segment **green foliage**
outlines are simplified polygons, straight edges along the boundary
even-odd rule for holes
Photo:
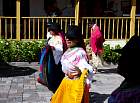
[[[109,62],[113,61],[112,60],[112,55],[110,45],[104,45],[104,52],[103,57],[104,61]]]
[[[24,62],[37,62],[39,61],[39,57],[42,49],[45,44],[45,40],[39,41],[20,41],[12,40],[8,41],[10,40],[1,39],[0,42],[0,62],[4,62],[2,61],[9,62],[15,62],[17,61],[22,62],[26,61]],[[122,48],[118,45],[115,46],[115,48],[111,48],[110,45],[104,45],[104,50],[103,59],[107,62],[117,63],[120,56],[121,55],[111,50],[117,49],[119,49]],[[86,44],[88,44],[88,41],[86,41]]]
[[[7,62],[22,61],[22,62],[25,61],[31,62],[32,61],[39,61],[39,55],[41,52],[41,50],[45,43],[45,41],[41,40],[43,41],[16,41],[12,40],[10,41],[2,39],[1,41],[0,39],[0,62],[4,62],[3,61]]]
[[[119,57],[122,55],[118,53],[113,51],[113,50],[117,49],[121,49],[120,45],[116,45],[115,48],[111,48],[110,45],[104,45],[104,50],[103,59],[107,62],[111,62],[115,64],[118,63]]]

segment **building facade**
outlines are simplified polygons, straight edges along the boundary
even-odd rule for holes
[[[27,0],[0,0],[0,37],[8,38],[12,38],[13,40],[13,35],[15,35],[16,39],[21,39],[21,37],[25,39],[38,39],[42,38],[43,39],[47,31],[46,26],[48,20],[51,20],[56,22],[60,24],[62,29],[66,32],[68,25],[69,25],[73,24],[78,25],[82,28],[82,32],[87,40],[89,37],[89,26],[88,28],[89,23],[93,22],[97,23],[102,31],[106,39],[127,39],[131,37],[131,35],[135,35],[135,30],[139,35],[140,33],[139,29],[140,21],[139,23],[140,18],[139,17],[138,18],[140,9],[138,5],[140,4],[140,1],[136,0],[79,0]],[[135,28],[136,25],[136,30]]]
[[[51,14],[50,12],[60,11],[60,14],[56,15],[56,16],[69,16],[74,16],[75,9],[74,4],[75,6],[75,0],[21,0],[21,16],[55,16],[53,13]],[[94,17],[111,16],[125,16],[126,14],[130,14],[131,6],[131,0],[80,0],[80,16],[90,17]],[[15,16],[16,14],[16,0],[0,0],[0,16]],[[140,7],[138,5],[137,7],[137,11],[139,11],[140,11]],[[138,0],[137,1],[136,5],[140,4],[140,1]],[[140,12],[136,12],[138,13]]]
[[[75,9],[73,5],[72,7],[72,2],[69,0],[21,0],[21,6],[20,4],[21,10],[21,16],[25,16],[23,17],[30,16],[50,16],[48,12],[50,8],[50,12],[54,11],[57,7],[60,10],[61,14],[61,16],[74,16],[74,9]],[[16,0],[0,0],[0,16],[16,16]],[[50,1],[52,2],[49,2]]]

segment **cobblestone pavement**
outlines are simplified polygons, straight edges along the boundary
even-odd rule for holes
[[[18,73],[20,73],[25,74],[20,76],[20,74],[16,76],[8,77],[0,77],[0,103],[49,103],[51,97],[53,93],[47,89],[48,88],[38,83],[36,80],[38,76],[38,72],[36,71],[31,73],[27,75],[24,73],[22,72],[30,72],[23,69],[24,71]],[[116,88],[117,88],[123,79],[121,76],[117,75],[114,71],[115,70],[114,67],[116,66],[109,66],[101,68],[97,69],[100,71],[92,78],[94,78],[93,83],[91,87],[90,94],[90,103],[107,103],[107,99],[111,92]],[[10,63],[10,65],[24,67],[30,67],[30,70],[34,69],[37,70],[39,66],[38,63],[30,63],[32,64],[26,63]],[[9,72],[11,72],[10,70]]]
[[[114,65],[116,66],[112,65],[108,65],[110,66],[103,67],[98,69],[99,72],[93,77],[93,81],[90,92],[91,92],[91,96],[90,94],[91,98],[90,103],[109,103],[107,102],[109,95],[110,97],[111,92],[117,88],[124,79],[123,77],[117,74],[115,68],[118,66]]]

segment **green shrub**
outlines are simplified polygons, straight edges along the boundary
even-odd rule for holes
[[[120,59],[121,54],[118,53],[113,51],[113,50],[117,49],[121,49],[120,45],[116,45],[115,48],[111,48],[109,44],[108,45],[104,45],[104,50],[103,59],[107,62],[111,62],[115,64],[118,63],[119,57]]]
[[[19,41],[9,40],[11,41],[5,40],[0,40],[0,62],[4,62],[2,61],[8,62],[21,61],[25,62],[24,61],[32,62],[30,61],[39,61],[39,55],[41,52],[41,50],[45,43],[45,41],[41,40],[43,41]]]
[[[104,61],[109,62],[113,61],[112,60],[112,55],[110,45],[104,45],[104,52],[103,57]]]
[[[1,39],[0,42],[0,62],[19,62],[17,61],[22,62],[38,62],[39,60],[39,59],[41,52],[42,49],[45,44],[45,40],[35,41],[36,40],[32,41],[23,41],[9,40]],[[121,55],[117,53],[112,51],[114,49],[118,49],[122,48],[118,45],[114,47],[116,48],[111,48],[110,45],[104,45],[104,50],[103,59],[107,62],[117,63],[120,56]],[[88,41],[86,41],[86,46],[88,43]]]

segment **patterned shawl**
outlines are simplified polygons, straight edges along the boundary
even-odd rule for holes
[[[50,90],[54,92],[55,92],[55,91],[58,87],[60,83],[64,76],[64,75],[61,69],[61,63],[59,63],[56,67],[55,63],[51,47],[48,45],[42,49],[41,57],[40,62],[40,71],[39,78],[40,78],[42,82],[44,82],[48,88]]]
[[[99,27],[98,27],[95,23],[91,29],[91,32],[90,43],[92,50],[95,54],[98,53],[96,54],[101,53],[103,52],[103,42],[106,40],[104,39]]]

